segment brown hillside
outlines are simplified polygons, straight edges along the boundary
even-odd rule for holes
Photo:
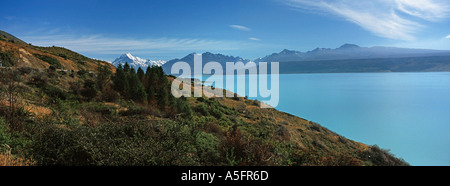
[[[24,43],[23,41],[15,39],[9,39],[12,37],[5,34],[5,32],[0,32],[0,52],[4,58],[9,58],[14,65],[5,65],[7,59],[3,59],[3,66],[25,67],[29,67],[37,69],[48,69],[51,65],[52,61],[54,61],[53,65],[58,69],[65,70],[69,70],[78,71],[82,70],[91,71],[95,70],[99,64],[106,65],[110,66],[112,71],[115,72],[115,67],[109,63],[104,61],[91,59],[77,53],[61,47],[39,47]]]

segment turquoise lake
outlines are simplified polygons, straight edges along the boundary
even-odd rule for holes
[[[446,72],[431,73],[352,73],[308,74],[280,74],[279,80],[279,103],[276,109],[316,122],[350,139],[370,145],[377,145],[384,149],[390,149],[395,156],[404,159],[412,165],[450,165],[450,73]],[[236,81],[243,81],[246,76],[238,76]],[[265,100],[261,97],[251,98],[250,99]]]

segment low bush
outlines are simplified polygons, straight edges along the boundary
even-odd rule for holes
[[[195,135],[195,139],[197,150],[197,154],[201,165],[208,166],[218,165],[217,162],[218,164],[220,158],[220,154],[218,150],[218,147],[220,143],[220,141],[217,137],[212,134],[203,132],[198,132],[196,136]]]
[[[52,100],[56,99],[60,99],[65,100],[68,96],[67,92],[55,86],[53,86],[49,84],[45,84],[42,90],[43,90],[43,92],[49,96]]]
[[[99,165],[115,166],[126,165],[130,166],[137,165],[141,166],[150,165],[200,165],[199,156],[207,158],[211,158],[215,157],[214,147],[215,149],[214,137],[206,134],[192,135],[193,131],[187,126],[168,121],[161,121],[157,122],[146,122],[126,123],[104,124],[94,127],[80,126],[68,127],[64,127],[56,125],[45,125],[41,128],[39,133],[35,135],[30,149],[32,154],[38,165]],[[198,153],[197,147],[204,152]]]
[[[202,103],[198,104],[198,105],[194,107],[194,111],[200,114],[201,115],[205,116],[209,116],[210,115],[209,110],[207,105],[203,103]]]
[[[34,54],[34,56],[43,61],[48,63],[49,65],[54,67],[58,69],[62,68],[62,65],[61,64],[57,59],[46,55]]]

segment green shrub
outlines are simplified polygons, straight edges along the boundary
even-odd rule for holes
[[[14,66],[16,58],[10,53],[12,52],[6,51],[4,52],[0,52],[0,61],[2,62],[2,66],[5,67],[10,67]]]
[[[43,89],[44,93],[48,95],[52,100],[59,99],[65,100],[68,96],[68,94],[66,92],[59,88],[48,84],[45,84]]]
[[[72,128],[68,128],[62,127],[55,125],[47,124],[42,126],[39,134],[34,137],[30,150],[33,159],[36,160],[39,165],[91,165],[93,162],[93,158],[88,149],[81,144],[82,137],[87,135],[86,132],[87,131],[85,127]]]
[[[21,133],[15,131],[11,131],[6,122],[1,116],[0,119],[0,152],[4,152],[6,150],[10,150],[14,154],[22,153],[23,151],[31,141],[24,135]]]
[[[61,63],[55,58],[47,56],[47,55],[34,54],[34,56],[45,62],[47,62],[49,65],[59,69],[63,68],[62,67]]]
[[[4,152],[6,147],[6,145],[10,145],[12,141],[12,137],[10,133],[9,132],[8,128],[9,128],[3,118],[0,118],[0,152]]]
[[[90,103],[84,104],[83,109],[85,109],[87,111],[92,112],[99,113],[103,115],[111,115],[115,114],[116,110],[116,107],[111,105],[107,105],[102,103],[92,102],[88,102]]]
[[[198,104],[198,105],[194,107],[195,112],[196,112],[204,116],[209,116],[210,114],[208,110],[209,110],[207,106],[203,103],[202,103]]]
[[[223,114],[220,109],[215,106],[211,106],[210,112],[211,114],[212,115],[218,119],[222,118],[223,116]]]
[[[378,146],[377,145],[373,145],[367,150],[362,153],[363,158],[368,158],[366,159],[372,163],[372,164],[382,166],[408,166],[409,164],[402,159],[398,159],[392,154],[387,150],[382,149]]]
[[[215,152],[210,148],[214,148],[214,144],[206,143],[205,140],[211,140],[211,136],[203,135],[199,136],[198,139],[194,137],[193,132],[188,126],[168,121],[160,121],[158,122],[145,122],[104,124],[94,127],[81,126],[63,127],[56,125],[47,124],[41,127],[39,132],[35,135],[30,150],[34,160],[40,165],[80,165],[117,166],[126,165],[131,166],[136,165],[140,166],[157,165],[200,165],[196,147],[197,143],[201,149],[207,150],[207,154],[200,153],[203,157]]]
[[[198,132],[196,136],[196,141],[197,153],[200,161],[202,165],[210,166],[214,165],[218,165],[219,157],[220,159],[220,154],[218,150],[219,143],[219,139],[215,136],[211,134],[203,132]]]
[[[84,81],[83,87],[80,91],[81,95],[87,99],[89,101],[90,101],[97,96],[98,91],[96,83],[92,80],[88,79]]]

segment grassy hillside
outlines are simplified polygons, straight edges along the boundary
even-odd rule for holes
[[[113,71],[114,67],[108,63],[103,61],[91,59],[70,50],[60,47],[39,47],[28,44],[17,38],[5,32],[0,31],[0,59],[3,63],[3,66],[10,67],[28,67],[38,69],[47,69],[51,66],[57,69],[65,70],[80,71],[82,70],[89,71],[95,70],[98,64],[109,65]]]
[[[166,76],[160,67],[144,69],[132,69],[127,65],[116,69],[104,62],[87,58],[76,53],[60,47],[37,47],[25,43],[11,42],[8,36],[0,39],[0,50],[2,54],[2,61],[10,67],[0,69],[0,160],[4,160],[6,165],[154,165],[283,165],[406,165],[408,164],[377,146],[370,146],[347,139],[313,122],[273,109],[261,109],[258,101],[238,97],[230,98],[175,98],[170,93],[170,84],[174,77]]]

